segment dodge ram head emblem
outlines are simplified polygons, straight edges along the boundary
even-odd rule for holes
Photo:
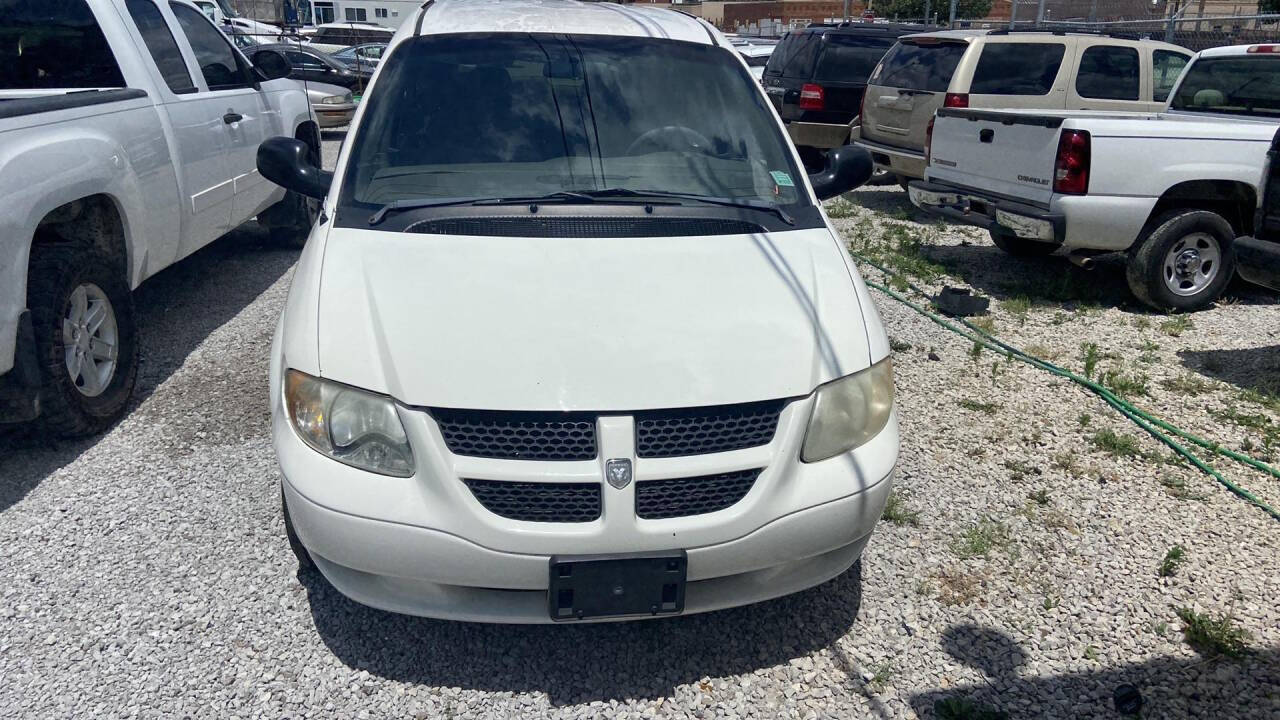
[[[623,489],[631,482],[633,475],[632,463],[630,459],[611,459],[606,462],[606,478],[609,484],[617,489]]]

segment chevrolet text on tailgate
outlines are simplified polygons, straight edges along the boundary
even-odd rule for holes
[[[913,204],[959,221],[989,228],[994,244],[1012,255],[1048,255],[1062,247],[1084,266],[1099,253],[1128,252],[1127,281],[1135,297],[1161,310],[1191,310],[1206,307],[1218,298],[1235,271],[1235,238],[1252,232],[1263,164],[1280,120],[1280,44],[1209,49],[1197,55],[1185,69],[1164,111],[1151,113],[939,109],[929,131],[926,179],[909,185]]]
[[[442,0],[425,5],[394,37],[328,183],[292,138],[269,139],[258,155],[263,176],[324,200],[323,213],[300,260],[271,354],[271,406],[287,526],[298,561],[359,602],[398,612],[476,621],[515,622],[592,621],[701,612],[792,593],[841,575],[857,562],[887,499],[899,446],[887,338],[864,286],[819,203],[867,180],[872,159],[856,147],[833,150],[823,173],[808,179],[760,85],[731,45],[707,23],[670,10],[558,0]]]

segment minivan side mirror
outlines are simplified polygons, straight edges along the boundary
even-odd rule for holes
[[[827,155],[825,168],[820,172],[809,175],[810,182],[819,200],[825,200],[836,197],[859,187],[869,180],[874,170],[874,163],[869,152],[861,148],[847,145],[830,150]]]
[[[268,81],[286,78],[292,73],[292,66],[290,62],[282,53],[271,50],[261,50],[253,53],[253,64],[263,81]]]
[[[310,198],[323,199],[327,194],[334,176],[314,166],[311,148],[301,140],[289,137],[274,137],[266,140],[259,147],[257,154],[257,167],[260,174],[268,180],[286,189]]]

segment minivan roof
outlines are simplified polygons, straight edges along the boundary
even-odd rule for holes
[[[571,0],[437,0],[425,4],[419,32],[422,36],[461,33],[547,33],[603,35],[658,38],[729,47],[727,41],[718,38],[719,33],[703,21],[686,14],[664,8]],[[406,26],[418,26],[416,18],[405,21]]]

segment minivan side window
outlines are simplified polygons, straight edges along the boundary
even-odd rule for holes
[[[956,68],[969,46],[965,43],[949,42],[918,41],[898,42],[881,60],[879,73],[870,79],[870,83],[880,86],[934,92],[946,92]]]
[[[205,81],[211,91],[249,87],[254,84],[248,68],[243,65],[235,51],[223,35],[198,11],[189,6],[171,3],[171,7],[180,27],[190,43],[195,54]]]
[[[968,91],[973,94],[1008,95],[1046,95],[1051,91],[1065,55],[1065,45],[1061,43],[988,43],[984,45]]]
[[[138,29],[149,52],[170,90],[176,94],[187,94],[198,92],[185,61],[167,23],[152,0],[126,0],[126,6]]]
[[[837,33],[830,33],[825,36],[827,44],[818,63],[815,77],[816,81],[845,82],[865,82],[894,41],[887,38],[865,38]]]
[[[28,90],[35,89],[118,88],[125,86],[125,81],[109,45],[85,0],[6,0],[0,3],[0,68],[0,89]]]
[[[1169,95],[1190,59],[1187,55],[1167,50],[1154,50],[1153,55],[1153,101],[1162,102],[1167,100]]]
[[[1076,92],[1080,97],[1113,100],[1138,100],[1140,96],[1140,62],[1136,48],[1115,46],[1094,46],[1086,49],[1082,55],[1076,81]]]

